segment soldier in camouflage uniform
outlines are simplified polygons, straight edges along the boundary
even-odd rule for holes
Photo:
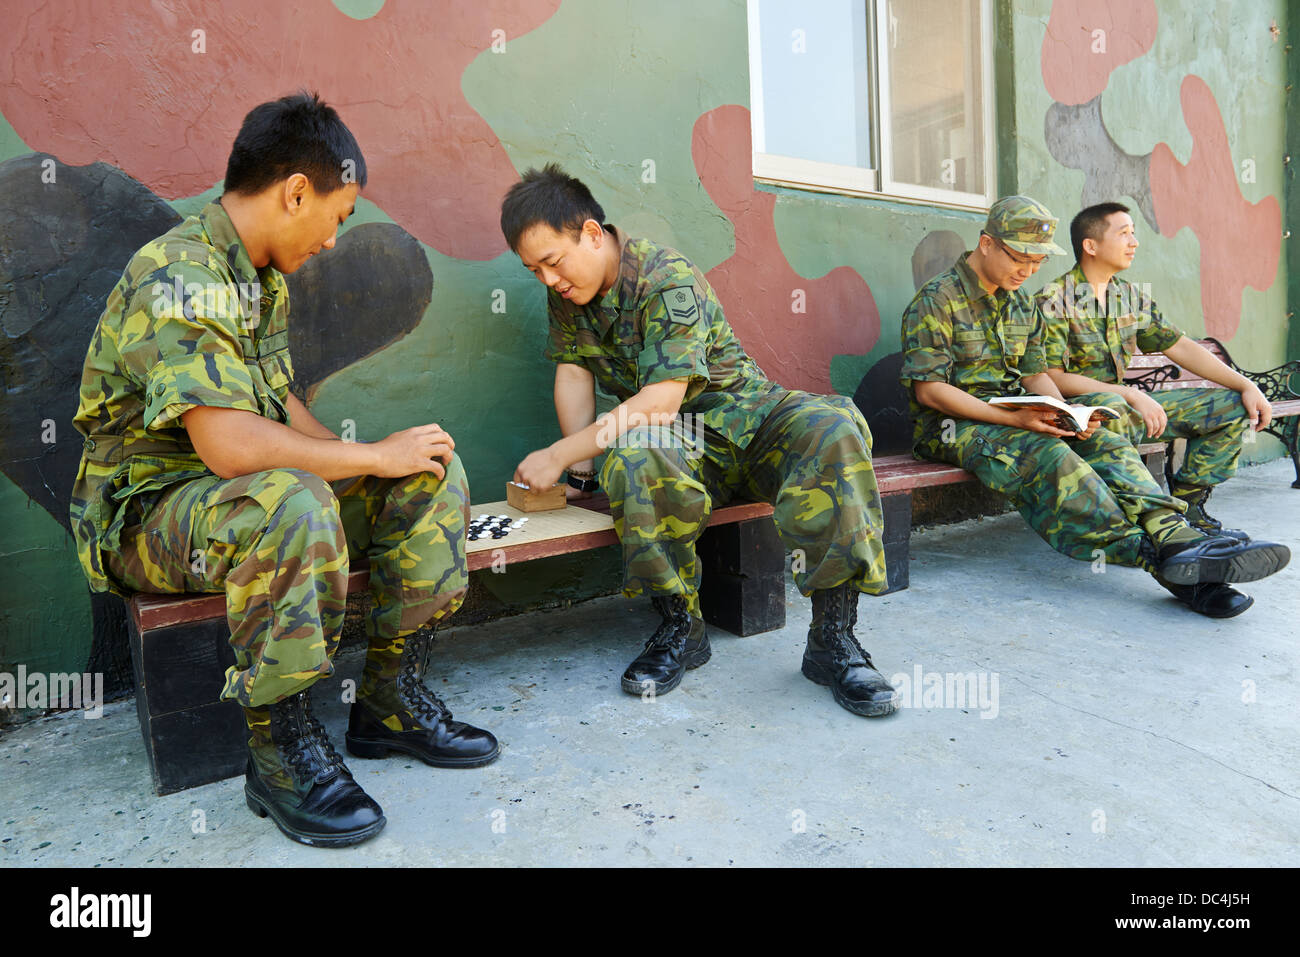
[[[516,470],[515,481],[547,488],[567,469],[573,497],[604,486],[623,550],[625,595],[650,594],[664,621],[621,678],[625,692],[664,694],[677,686],[685,670],[704,664],[712,654],[699,608],[700,569],[694,548],[713,508],[737,497],[772,503],[781,540],[795,553],[794,575],[798,588],[813,599],[813,620],[801,670],[811,680],[831,687],[834,700],[857,715],[878,716],[895,710],[897,696],[853,637],[858,592],[878,594],[886,588],[881,509],[870,457],[870,434],[852,401],[786,390],[767,379],[733,335],[716,296],[701,272],[677,251],[604,224],[604,213],[585,186],[553,165],[526,173],[503,202],[502,227],[509,245],[548,289],[550,343],[545,355],[557,364],[555,400],[563,439],[528,456]],[[594,389],[597,383],[622,404],[597,420]],[[592,460],[602,451],[607,454],[597,483]]]
[[[301,843],[335,847],[363,841],[383,828],[383,811],[355,782],[310,712],[307,688],[329,673],[342,628],[350,557],[368,557],[374,608],[366,623],[369,648],[346,739],[350,752],[369,758],[400,750],[439,766],[471,766],[493,760],[499,747],[491,734],[454,721],[421,680],[430,635],[416,630],[453,613],[463,601],[467,572],[464,542],[469,499],[465,475],[450,437],[436,425],[418,426],[372,444],[344,442],[317,421],[291,390],[287,288],[283,277],[322,249],[331,248],[366,176],[357,142],[334,111],[313,95],[302,94],[258,106],[246,118],[232,150],[223,196],[136,253],[110,296],[87,350],[75,426],[86,439],[70,512],[82,565],[95,591],[225,592],[235,660],[220,695],[243,706],[249,730],[248,806]],[[338,179],[348,160],[355,166],[356,181]]]
[[[1040,536],[1060,552],[1085,561],[1103,554],[1109,562],[1145,568],[1173,584],[1191,586],[1206,582],[1247,581],[1274,573],[1290,559],[1284,546],[1208,537],[1185,521],[1186,502],[1164,494],[1152,479],[1135,448],[1119,434],[1096,428],[1097,416],[1078,434],[1056,426],[1056,413],[1025,408],[1012,411],[986,404],[992,397],[1037,394],[1062,398],[1047,372],[1044,351],[1044,318],[1032,298],[1018,290],[1050,254],[1063,252],[1052,240],[1056,221],[1042,205],[1026,196],[1005,197],[992,206],[977,249],[963,254],[951,268],[920,287],[902,320],[903,367],[901,373],[914,419],[915,455],[971,470],[987,487],[1006,495]]]
[[[1273,410],[1257,386],[1186,336],[1164,317],[1148,293],[1115,275],[1131,266],[1138,244],[1128,208],[1118,203],[1104,203],[1082,210],[1071,223],[1071,237],[1076,258],[1074,269],[1044,287],[1037,297],[1047,321],[1046,358],[1051,376],[1064,395],[1107,394],[1121,397],[1122,418],[1109,425],[1138,445],[1149,438],[1188,439],[1186,457],[1171,484],[1171,493],[1188,503],[1188,520],[1207,533],[1246,537],[1241,531],[1227,530],[1206,512],[1205,505],[1212,488],[1235,474],[1245,435],[1252,426],[1257,430],[1268,426]],[[1175,389],[1150,394],[1123,383],[1131,359],[1136,352],[1161,352],[1193,373],[1220,384],[1222,389]]]

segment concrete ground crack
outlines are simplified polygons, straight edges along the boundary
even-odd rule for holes
[[[1018,677],[1011,677],[1032,692],[1055,704],[1070,710],[1093,717],[1116,726],[1155,737],[1169,742],[1186,749],[1236,774],[1259,783],[1270,789],[1293,799],[1300,800],[1300,796],[1232,766],[1190,745],[1165,735],[1150,730],[1129,725],[1096,713],[1064,703],[1033,687]]]

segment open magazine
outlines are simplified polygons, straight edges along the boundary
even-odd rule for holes
[[[1102,418],[1116,419],[1120,417],[1119,413],[1105,406],[1092,406],[1076,404],[1068,404],[1051,396],[1039,395],[997,397],[987,400],[990,405],[1048,410],[1058,412],[1057,427],[1071,432],[1082,432],[1087,430],[1089,420],[1095,414],[1100,414]]]

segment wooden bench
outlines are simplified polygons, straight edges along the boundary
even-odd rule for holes
[[[1231,368],[1255,383],[1273,407],[1274,424],[1263,430],[1279,439],[1292,459],[1296,477],[1291,486],[1300,489],[1300,449],[1298,443],[1300,428],[1300,360],[1292,360],[1265,372],[1253,372],[1243,369],[1234,362],[1223,344],[1213,337],[1197,341]],[[1134,355],[1125,382],[1148,392],[1187,388],[1223,388],[1218,384],[1195,375],[1161,353]],[[1178,457],[1171,451],[1165,466],[1170,478]]]
[[[247,754],[242,710],[234,703],[217,699],[227,669],[234,664],[222,593],[177,595],[135,594],[128,602],[128,633],[135,679],[137,711],[156,791],[161,795],[234,776],[243,772]],[[782,627],[785,622],[785,558],[767,503],[738,503],[714,510],[697,547],[702,568],[701,609],[707,621],[743,637]],[[484,539],[467,543],[468,568],[473,571],[618,544],[606,500],[602,495],[562,512],[534,512],[525,527],[500,540]],[[503,501],[472,506],[471,514],[505,514],[523,517]],[[348,594],[366,591],[369,570],[359,566],[349,573]]]
[[[916,459],[910,455],[894,455],[873,458],[873,464],[885,518],[885,547],[888,570],[889,593],[909,587],[910,537],[912,514],[912,494],[915,490],[976,481],[976,477],[969,471],[943,463]],[[1159,477],[1164,473],[1166,448],[1164,443],[1152,442],[1137,447],[1152,475]]]

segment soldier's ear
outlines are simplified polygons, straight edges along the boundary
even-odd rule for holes
[[[590,238],[595,248],[599,249],[604,239],[604,231],[602,226],[593,219],[584,220],[581,230],[582,234]]]
[[[288,212],[295,214],[301,207],[303,199],[307,194],[310,184],[308,179],[304,174],[295,173],[286,178],[283,185],[283,193],[284,203]]]

